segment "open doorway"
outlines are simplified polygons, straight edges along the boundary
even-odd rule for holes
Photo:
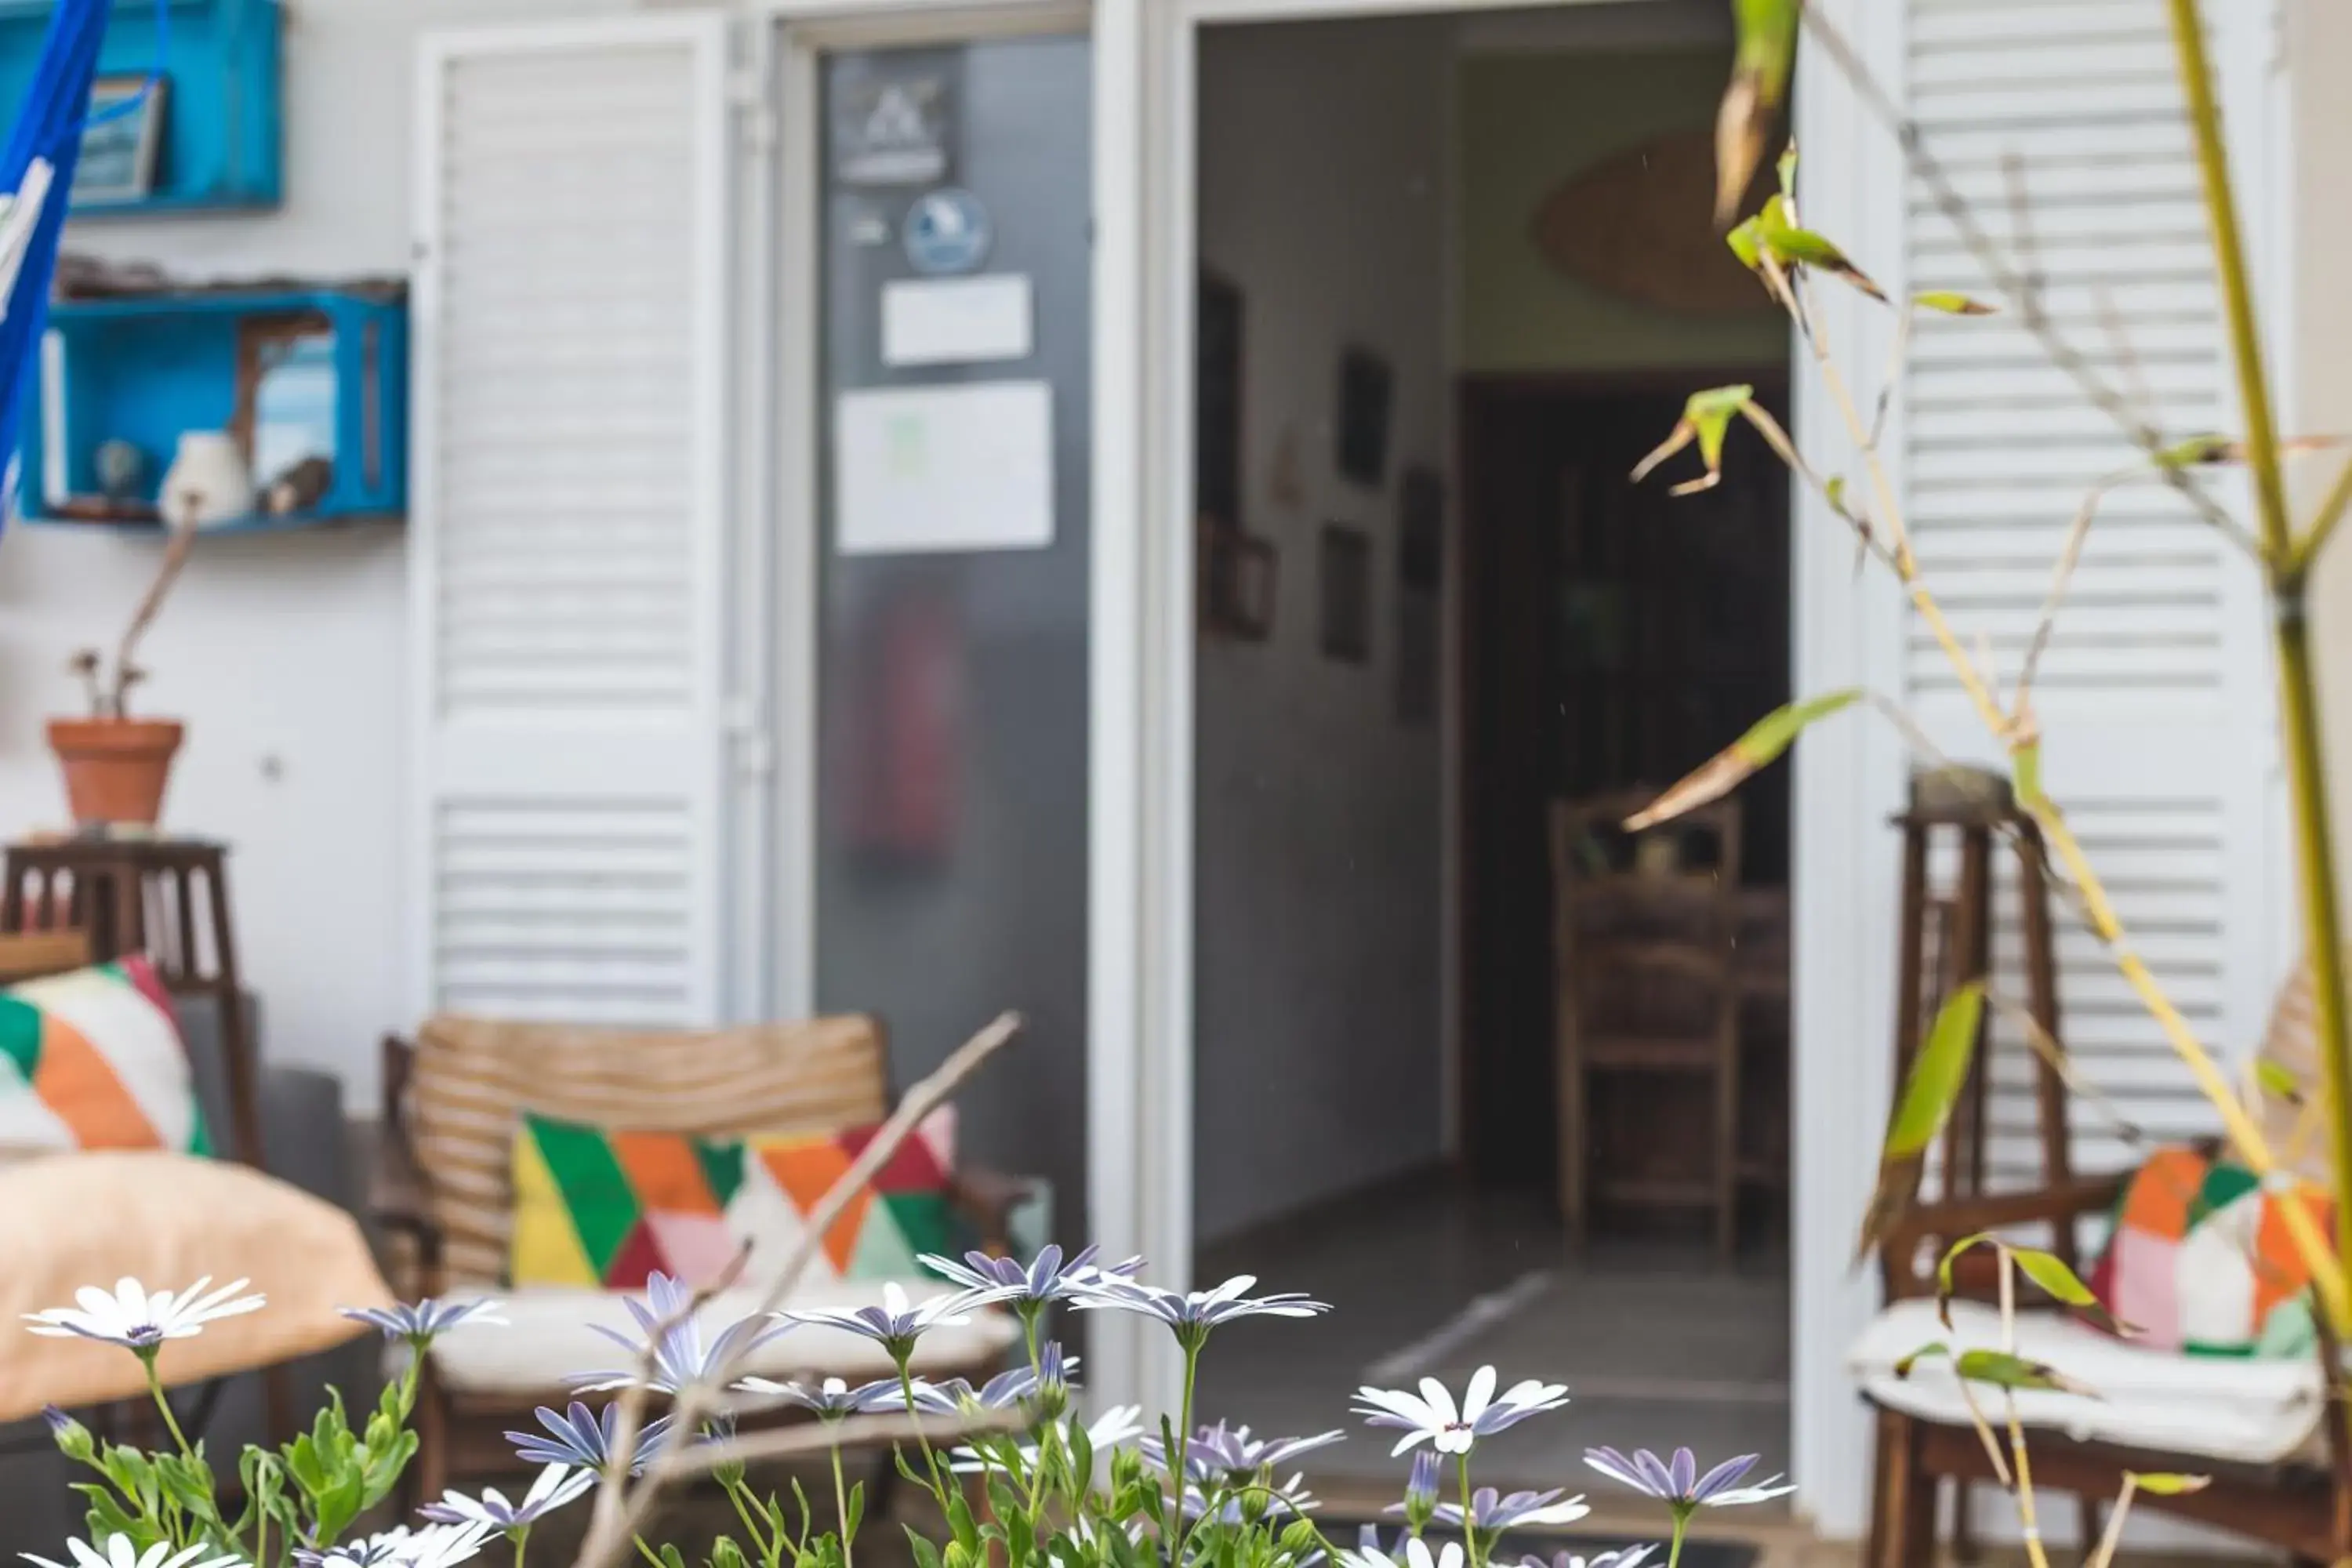
[[[1786,325],[1706,228],[1707,133],[1730,58],[1720,5],[1631,0],[1542,10],[1203,26],[1198,58],[1195,490],[1200,532],[1194,714],[1194,1275],[1315,1291],[1341,1309],[1311,1336],[1238,1325],[1203,1364],[1201,1410],[1272,1433],[1340,1427],[1359,1384],[1463,1383],[1477,1365],[1570,1384],[1579,1419],[1526,1425],[1497,1442],[1485,1481],[1574,1486],[1587,1443],[1670,1447],[1704,1429],[1710,1444],[1788,1459],[1787,1068],[1788,784],[1769,773],[1738,802],[1736,869],[1683,835],[1628,846],[1600,831],[1553,846],[1563,814],[1672,780],[1789,694],[1788,487],[1771,465],[1736,449],[1718,488],[1681,500],[1627,479],[1697,386],[1735,379],[1785,402]],[[1557,916],[1581,868],[1627,888],[1712,888],[1695,947],[1738,946],[1743,969],[1691,1035],[1729,1012],[1729,1044],[1708,1057],[1587,1062],[1575,1116],[1561,1091],[1566,976]],[[1397,1476],[1385,1444],[1361,1439],[1316,1452],[1307,1468],[1329,1494]],[[1585,1236],[1570,1237],[1562,1173],[1584,1178]]]

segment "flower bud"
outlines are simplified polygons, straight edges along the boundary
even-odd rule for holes
[[[52,1405],[44,1406],[41,1414],[60,1452],[69,1458],[79,1462],[89,1462],[95,1452],[94,1437],[87,1428],[58,1406]]]

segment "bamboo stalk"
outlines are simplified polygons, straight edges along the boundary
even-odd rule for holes
[[[2289,520],[2279,450],[2246,262],[2197,0],[2168,0],[2171,27],[2196,149],[2245,422],[2245,449],[2254,488],[2265,580],[2271,595],[2301,898],[2316,1004],[2317,1045],[2330,1136],[2338,1259],[2352,1259],[2352,1038],[2347,1038],[2343,943],[2333,864],[2332,830],[2306,617],[2306,575]],[[2341,1297],[2331,1301],[2337,1331],[2352,1329]]]

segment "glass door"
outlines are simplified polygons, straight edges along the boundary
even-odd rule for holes
[[[1025,1015],[1026,1035],[959,1096],[959,1146],[970,1158],[1052,1181],[1059,1240],[1086,1236],[1090,361],[1091,47],[1084,36],[1023,36],[923,47],[827,51],[820,56],[817,500],[814,999],[821,1010],[875,1013],[888,1025],[897,1083],[908,1084],[1003,1008]]]

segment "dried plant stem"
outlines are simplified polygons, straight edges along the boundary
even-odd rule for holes
[[[722,1406],[723,1391],[737,1377],[743,1351],[738,1352],[680,1391],[673,1403],[673,1436],[635,1487],[627,1482],[647,1392],[643,1375],[623,1394],[607,1468],[575,1568],[608,1568],[619,1562],[642,1530],[668,1484],[697,1470],[729,1462],[725,1453],[706,1461],[697,1452],[691,1435]],[[1018,1034],[1023,1019],[1006,1012],[963,1044],[935,1070],[910,1089],[872,1140],[828,1190],[808,1217],[801,1237],[751,1316],[765,1316],[782,1307],[835,1222],[852,1200],[914,1131],[924,1117],[950,1097],[987,1059]],[[798,1447],[783,1447],[771,1452],[803,1452]],[[919,1420],[909,1427],[919,1436],[922,1428]],[[738,1437],[717,1447],[751,1441]]]
[[[2124,1476],[2112,1510],[2096,1549],[2084,1568],[2109,1568],[2119,1546],[2124,1525],[2138,1485],[2138,1478],[2128,1470]]]
[[[2038,1525],[2035,1499],[2027,1448],[2013,1388],[2003,1388],[2005,1413],[2014,1474],[2013,1492],[2019,1511],[2021,1529],[2032,1568],[2050,1568]],[[2010,1356],[2016,1354],[2015,1261],[2007,1247],[2000,1249],[1999,1291],[2002,1352]]]
[[[194,541],[196,531],[192,515],[188,521],[172,529],[159,568],[117,646],[109,717],[127,718],[127,690],[135,679],[131,657],[136,645],[159,614],[162,605],[185,564]]]
[[[2289,516],[2262,347],[2199,7],[2194,0],[2168,0],[2175,50],[2196,149],[2238,381],[2265,571],[2271,588],[2284,738],[2306,942],[2314,977],[2316,1041],[2329,1126],[2336,1207],[2336,1260],[2352,1258],[2352,1037],[2347,1037],[2345,958],[2333,860],[2332,832],[2305,605],[2305,583]],[[2352,1329],[2341,1268],[2332,1270],[2331,1319],[2339,1334]],[[2284,1205],[2289,1215],[2307,1218],[2300,1204]]]

